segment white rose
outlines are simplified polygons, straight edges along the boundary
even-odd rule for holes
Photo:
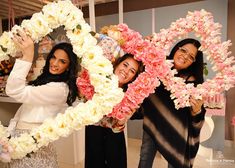
[[[68,30],[66,33],[67,36],[70,40],[72,44],[83,46],[82,45],[84,41],[84,37],[88,34],[87,33],[76,30],[77,31],[72,30]]]
[[[35,13],[30,20],[24,20],[22,23],[22,27],[26,28],[30,33],[31,34],[31,38],[36,42],[40,41],[40,39],[51,32],[52,32],[52,29],[49,27],[48,22],[45,16],[40,12],[41,13]]]
[[[83,50],[89,51],[97,44],[97,40],[92,36],[89,34],[84,37],[84,41],[82,46]]]
[[[6,55],[6,53],[2,51],[1,46],[0,49],[0,61],[7,60],[10,58]]]
[[[98,108],[102,105],[97,105],[97,102],[89,100],[87,103],[87,107],[89,108],[89,113],[82,113],[81,117],[83,118],[83,124],[86,125],[95,123],[99,121],[103,116],[102,112],[102,108]]]
[[[58,14],[59,14],[58,10],[57,10],[59,7],[57,3],[51,3],[47,5],[42,8],[43,13],[51,28],[54,29],[58,27],[60,25],[59,22]]]
[[[65,29],[68,30],[72,30],[79,24],[85,24],[85,20],[84,20],[82,12],[78,9],[74,10],[72,10],[67,17],[67,18],[64,24],[65,25]]]
[[[91,84],[96,86],[95,88],[95,92],[104,94],[108,93],[103,91],[107,90],[108,92],[108,89],[113,88],[112,84],[113,84],[110,79],[102,75],[94,74],[90,74]]]
[[[32,134],[37,140],[37,144],[38,142],[39,146],[43,146],[48,144],[48,143],[58,139],[59,137],[56,131],[55,125],[54,124],[54,120],[52,119],[46,119],[41,126],[40,126],[34,130],[33,129]],[[39,135],[40,137],[40,138],[38,137]]]
[[[23,133],[25,134],[21,134],[20,137],[15,138],[13,137],[9,140],[9,144],[13,147],[14,151],[13,149],[12,157],[13,159],[20,158],[24,157],[27,153],[31,153],[33,151],[37,149],[37,147],[33,138],[29,134]]]
[[[65,114],[61,114],[61,113],[57,115],[54,122],[56,129],[57,134],[60,136],[67,137],[71,132],[71,128],[70,124],[73,120],[73,119]]]
[[[87,63],[88,64],[87,67],[88,68],[90,73],[100,74],[104,75],[105,74],[106,76],[112,74],[113,67],[109,60],[108,60],[103,57],[98,57],[101,59],[97,61],[93,61],[93,60]]]
[[[12,35],[10,32],[5,32],[1,35],[0,40],[0,44],[2,51],[6,54],[14,55],[16,52],[16,47],[14,43],[11,39]]]
[[[58,14],[59,22],[63,24],[64,23],[66,22],[67,17],[72,10],[74,6],[70,1],[58,1],[58,10],[57,8]]]
[[[85,103],[80,103],[72,109],[68,108],[70,109],[67,109],[64,115],[66,115],[66,118],[71,118],[71,122],[69,123],[72,128],[77,130],[81,128],[83,126],[81,122],[81,118],[79,114],[83,112],[83,109],[81,108],[84,104]]]

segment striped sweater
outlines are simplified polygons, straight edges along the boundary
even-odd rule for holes
[[[144,109],[144,129],[152,138],[156,144],[158,150],[170,164],[176,168],[188,168],[192,167],[194,159],[196,156],[199,146],[199,141],[200,131],[204,122],[205,110],[206,109],[202,108],[202,112],[195,116],[191,116],[190,107],[181,108],[178,110],[176,110],[173,102],[170,97],[170,92],[164,89],[164,85],[162,85],[156,89],[155,93],[150,95],[143,103],[142,105]]]

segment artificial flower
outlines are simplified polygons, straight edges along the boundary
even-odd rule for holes
[[[31,19],[23,21],[21,26],[16,26],[13,30],[25,28],[27,29],[27,34],[36,42],[53,30],[55,28],[64,25],[67,36],[73,46],[73,50],[80,59],[81,57],[81,66],[86,68],[91,77],[90,81],[93,85],[95,91],[91,100],[90,100],[85,103],[77,101],[75,107],[68,107],[63,114],[59,114],[53,119],[47,119],[38,127],[33,129],[28,133],[21,134],[17,137],[9,137],[5,128],[0,123],[0,139],[3,140],[8,147],[13,149],[12,152],[7,152],[9,159],[5,159],[4,161],[10,161],[10,159],[20,159],[32,152],[36,151],[41,147],[47,145],[61,137],[65,137],[72,133],[73,130],[77,130],[82,128],[86,125],[98,122],[103,116],[108,114],[112,110],[113,106],[120,102],[124,95],[122,89],[118,88],[118,81],[113,72],[112,64],[103,55],[102,49],[97,45],[97,41],[90,33],[91,28],[85,21],[82,16],[81,11],[68,0],[63,1],[53,2],[43,7],[42,12],[34,14]],[[12,32],[4,32],[0,39],[0,48],[1,46],[0,55],[1,59],[6,57],[6,55],[14,55],[17,49],[10,37]],[[49,10],[54,9],[54,14]],[[74,15],[78,13],[78,17]]]

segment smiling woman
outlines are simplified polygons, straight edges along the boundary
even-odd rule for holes
[[[175,69],[179,70],[178,71],[187,67],[187,66],[192,64],[195,60],[196,55],[197,53],[197,49],[191,44],[187,44],[183,46],[178,48],[178,49],[175,54],[174,59],[174,65]],[[189,52],[190,50],[190,54]]]
[[[196,54],[189,53],[188,49],[183,47],[179,47],[179,51],[186,55],[187,57],[186,56],[187,61],[192,62],[196,61],[195,60],[195,56],[194,55]]]
[[[189,168],[193,166],[193,162],[199,148],[200,131],[204,122],[205,110],[203,106],[203,101],[191,96],[189,99],[190,107],[181,108],[177,110],[172,99],[171,100],[170,92],[165,89],[163,84],[161,83],[160,87],[155,89],[155,93],[150,95],[147,99],[145,99],[142,105],[144,109],[144,115],[143,126],[144,130],[140,157],[139,168],[148,168],[152,167],[153,162],[156,152],[159,151],[169,163],[168,168],[180,167],[185,168]],[[174,67],[178,72],[177,76],[184,78],[186,83],[192,83],[196,85],[203,83],[203,53],[197,49],[201,46],[199,41],[189,38],[180,41],[172,49],[168,59],[173,60]],[[195,61],[192,61],[194,57]]]
[[[127,157],[125,139],[123,128],[124,128],[125,124],[120,124],[113,118],[105,116],[99,122],[94,125],[90,125],[86,127],[86,131],[85,138],[86,142],[85,155],[85,168],[94,168],[98,167],[102,168],[106,167],[117,168],[127,168]],[[133,55],[129,54],[125,54],[125,55],[118,58],[114,64],[114,74],[118,76],[119,85],[125,92],[127,89],[127,85],[132,82],[143,69],[142,62],[135,60]],[[96,139],[96,141],[93,140]]]
[[[67,70],[68,72],[68,67],[70,63],[70,59],[69,61],[67,53],[60,49],[58,49],[58,51],[57,49],[50,60],[50,66],[49,71],[51,74],[58,75],[62,73]]]
[[[135,60],[132,55],[128,54],[127,54],[123,56],[114,63],[114,74],[118,76],[119,82],[119,87],[123,87],[130,82],[134,80],[139,73],[137,72],[139,72],[141,68],[138,67],[140,67],[140,63]]]
[[[15,131],[12,132],[12,136],[18,136],[21,134],[29,132],[32,128],[36,128],[47,118],[54,118],[59,113],[64,111],[67,107],[68,104],[70,107],[75,100],[77,95],[76,83],[76,77],[78,70],[77,56],[73,52],[72,45],[67,43],[61,43],[54,46],[49,54],[47,58],[45,67],[43,68],[43,72],[36,80],[29,82],[29,85],[26,85],[26,78],[31,66],[34,55],[34,44],[31,38],[21,31],[14,35],[13,41],[20,49],[23,54],[23,58],[17,59],[12,71],[7,81],[6,90],[7,95],[13,98],[17,101],[23,103],[16,113],[15,117],[11,120],[10,127],[14,127]],[[27,168],[29,164],[36,165],[39,167],[44,167],[48,166],[52,168],[58,168],[55,150],[53,146],[50,143],[49,146],[41,148],[41,149],[34,153],[29,154],[30,157],[26,157],[20,160],[14,160],[8,164],[11,168],[18,167]]]

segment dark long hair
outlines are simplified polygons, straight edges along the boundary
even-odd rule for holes
[[[123,90],[126,91],[128,87],[128,84],[135,80],[140,73],[143,72],[144,68],[143,63],[140,61],[138,61],[136,60],[138,64],[138,68],[137,72],[133,78],[132,80],[127,83],[123,85]],[[128,53],[120,57],[115,61],[113,65],[114,69],[115,70],[118,65],[122,62],[128,58],[133,58],[134,60],[134,56],[131,54]]]
[[[45,65],[43,68],[43,70],[42,74],[37,77],[38,78],[33,81],[31,81],[30,80],[29,85],[37,86],[46,84],[50,82],[64,82],[68,84],[69,89],[69,93],[67,99],[67,103],[70,107],[75,100],[78,93],[78,92],[76,84],[76,80],[79,67],[77,57],[75,53],[73,51],[72,45],[68,43],[60,43],[56,45],[55,45],[50,52],[47,57]],[[54,52],[58,49],[60,49],[66,52],[70,60],[69,69],[64,72],[61,74],[55,75],[50,73],[49,70],[50,60],[54,54]]]
[[[178,71],[178,75],[181,76],[181,75],[188,76],[193,76],[195,79],[195,81],[194,81],[196,84],[203,83],[204,79],[203,78],[203,54],[202,52],[198,50],[196,57],[194,58],[196,58],[195,62],[194,62],[186,69],[185,69]],[[168,59],[173,59],[174,56],[177,50],[181,47],[186,44],[192,44],[198,49],[201,45],[199,41],[195,39],[189,38],[180,41],[173,47],[169,56]]]

